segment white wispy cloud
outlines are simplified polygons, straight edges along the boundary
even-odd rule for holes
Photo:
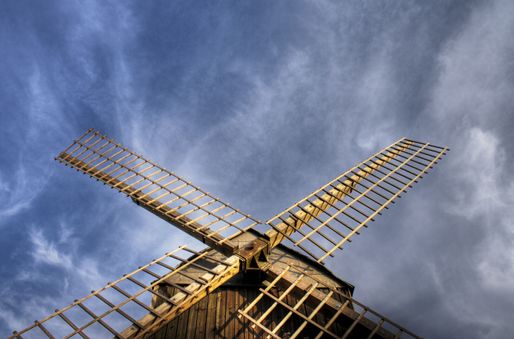
[[[5,217],[9,217],[17,214],[27,208],[40,191],[42,187],[42,183],[35,182],[35,187],[32,185],[34,184],[29,175],[27,175],[25,165],[20,164],[15,173],[15,177],[10,181],[2,184],[2,189],[5,193],[1,195],[1,200],[0,216]]]
[[[358,130],[356,137],[357,144],[368,152],[372,152],[388,144],[402,136],[395,135],[395,126],[397,123],[393,114],[387,113],[397,108],[397,91],[393,75],[392,77],[393,68],[390,62],[390,56],[388,53],[388,46],[386,46],[383,51],[370,60],[361,79],[356,87],[355,99],[356,103],[355,114],[358,116],[364,116],[363,123]],[[389,119],[382,119],[386,115],[390,115]]]
[[[25,263],[22,268],[18,270],[12,281],[4,285],[0,293],[0,319],[6,322],[13,329],[21,329],[29,325],[26,319],[40,318],[50,313],[57,307],[63,307],[78,297],[86,295],[91,289],[101,287],[106,283],[108,278],[99,271],[99,261],[87,255],[77,253],[69,248],[74,248],[75,243],[70,245],[71,238],[66,226],[61,225],[57,242],[49,239],[42,228],[32,225],[27,234],[30,245],[29,252],[32,260]],[[52,286],[51,294],[35,292],[31,289],[26,289],[22,296],[16,287],[20,285],[37,284],[45,286]],[[49,274],[45,265],[61,269],[64,274]]]
[[[514,184],[505,182],[508,169],[505,156],[506,150],[494,133],[485,131],[477,127],[472,127],[463,136],[465,141],[463,146],[452,160],[452,171],[459,174],[454,184],[456,188],[454,194],[447,207],[449,212],[466,220],[470,223],[470,232],[478,230],[472,226],[478,224],[480,231],[484,236],[478,252],[472,255],[476,261],[476,269],[479,275],[481,284],[486,288],[499,292],[514,295],[514,242],[511,238],[514,234],[514,214],[512,210],[514,203]]]
[[[29,238],[33,246],[32,254],[33,258],[36,263],[44,263],[61,267],[67,270],[71,269],[73,266],[70,254],[64,254],[57,250],[55,243],[48,241],[44,236],[42,230],[37,228],[33,228],[29,234]]]
[[[496,210],[505,208],[503,186],[501,182],[501,177],[505,164],[505,159],[504,150],[494,133],[485,131],[478,127],[472,127],[461,134],[464,142],[452,158],[453,171],[459,175],[455,184],[463,188],[455,191],[455,201],[448,207],[451,213],[470,219],[474,219],[480,216],[489,216],[494,217]]]
[[[11,217],[30,207],[32,203],[44,189],[50,178],[52,172],[51,168],[53,164],[50,160],[52,156],[49,151],[53,140],[48,140],[47,135],[59,136],[67,127],[67,120],[60,107],[59,101],[53,92],[52,86],[36,60],[31,66],[32,70],[28,83],[28,90],[26,99],[28,103],[25,112],[25,123],[22,130],[18,131],[20,137],[16,142],[20,143],[17,148],[17,154],[14,154],[15,162],[14,172],[7,174],[11,176],[10,184],[2,185],[3,189],[8,190],[7,194],[2,194],[0,198],[1,205],[0,210],[0,216]]]
[[[466,24],[445,47],[440,56],[440,75],[433,92],[432,101],[428,108],[443,129],[437,133],[446,138],[452,145],[448,166],[451,189],[445,200],[445,208],[449,214],[460,218],[463,226],[467,225],[470,240],[481,236],[477,245],[471,241],[463,243],[460,265],[477,277],[472,287],[467,282],[470,276],[449,275],[452,271],[443,266],[437,267],[432,273],[447,284],[440,285],[442,296],[448,293],[448,282],[463,285],[458,291],[454,286],[450,287],[453,292],[443,299],[454,317],[464,322],[474,321],[482,325],[488,336],[504,337],[512,328],[505,313],[506,309],[514,307],[513,303],[507,299],[501,302],[493,301],[495,295],[514,296],[514,257],[512,236],[514,232],[512,207],[514,203],[513,185],[505,181],[509,170],[506,155],[512,148],[512,143],[504,138],[499,122],[511,105],[514,68],[511,61],[512,53],[511,39],[514,33],[513,3],[508,1],[498,1],[477,6]],[[478,291],[487,291],[488,297],[476,297]],[[456,245],[461,240],[455,239]]]
[[[32,247],[30,252],[36,268],[41,264],[45,264],[55,266],[65,270],[65,282],[64,286],[69,286],[71,280],[75,283],[79,282],[83,286],[97,287],[106,283],[107,279],[99,270],[100,261],[99,258],[89,256],[77,253],[74,249],[81,239],[72,237],[68,226],[61,224],[58,228],[58,241],[53,241],[44,235],[43,229],[33,225],[28,234]],[[22,276],[26,279],[26,274]]]

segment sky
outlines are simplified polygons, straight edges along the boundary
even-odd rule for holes
[[[0,336],[6,336],[114,279],[185,243],[198,246],[195,240],[102,185],[58,163],[52,159],[87,128],[95,128],[262,221],[269,218],[375,152],[404,136],[451,148],[451,152],[403,198],[326,264],[329,269],[355,286],[355,298],[426,338],[511,338],[514,331],[514,149],[514,2],[509,0],[487,1],[207,1],[203,2],[17,1],[0,1],[0,305]]]

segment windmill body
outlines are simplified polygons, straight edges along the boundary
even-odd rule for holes
[[[140,337],[163,338],[255,338],[259,337],[288,338],[393,338],[418,336],[353,298],[353,286],[341,280],[324,267],[323,263],[348,243],[426,174],[449,149],[403,138],[376,153],[264,223],[238,210],[175,174],[135,153],[96,131],[90,129],[57,156],[57,160],[127,195],[137,204],[204,243],[208,247],[198,252],[182,246],[129,273],[12,335],[17,338],[46,337],[53,338]]]
[[[238,310],[244,308],[261,293],[259,289],[267,288],[260,273],[240,273],[192,306],[186,311],[158,328],[150,337],[155,338],[257,338],[262,337],[262,331],[243,316],[239,315]],[[293,273],[298,275],[305,273],[314,278],[309,282],[313,283],[317,280],[323,281],[342,293],[345,297],[336,297],[339,302],[343,303],[352,296],[353,286],[339,279],[322,266],[317,265],[306,257],[284,246],[279,246],[272,251],[269,258],[285,269],[289,265]],[[279,337],[286,337],[294,332],[304,321],[300,318],[296,317],[289,321],[276,332]],[[268,317],[267,327],[274,328],[285,315],[285,308],[275,307]],[[266,298],[253,309],[254,314],[261,315],[273,306],[273,302],[270,298]],[[157,289],[166,296],[172,296],[178,291],[171,284],[164,284]],[[269,290],[276,298],[283,294],[285,289],[277,286]],[[294,304],[302,298],[297,294],[287,295],[287,300],[290,304]],[[192,281],[187,278],[178,277],[173,280],[173,284],[182,284],[186,285]],[[302,333],[302,337],[315,337],[318,332],[314,329],[308,329]],[[165,302],[157,297],[152,302],[152,307],[158,307]],[[190,273],[194,276],[202,273],[198,270],[192,269]],[[306,305],[302,311],[307,314],[312,311],[312,307],[307,310]],[[341,326],[335,330],[342,335],[343,327]],[[322,318],[319,322],[325,322]]]

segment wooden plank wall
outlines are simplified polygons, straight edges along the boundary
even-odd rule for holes
[[[257,328],[251,328],[248,321],[244,317],[238,318],[237,309],[244,307],[260,293],[257,286],[252,287],[222,286],[204,298],[178,317],[163,326],[149,338],[153,339],[176,338],[213,338],[226,339],[233,338],[250,339],[263,337],[263,332]],[[294,321],[289,321],[279,333],[280,337],[287,337],[288,333],[293,333],[296,327],[302,323],[301,318]],[[269,326],[278,323],[287,312],[283,309],[278,308],[271,314]],[[257,317],[270,307],[272,302],[269,298],[264,298],[256,311]],[[277,295],[281,292],[276,290],[272,293]],[[318,331],[312,333],[314,338]],[[291,299],[288,303],[295,303]],[[310,337],[309,333],[302,333]],[[340,327],[341,334],[344,328]],[[307,313],[310,310],[303,310]]]

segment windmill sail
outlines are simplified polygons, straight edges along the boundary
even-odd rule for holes
[[[347,242],[351,242],[351,237],[357,234],[372,221],[397,198],[427,173],[449,149],[408,139],[403,138],[378,152],[359,164],[347,171],[266,222],[272,227],[266,234],[272,247],[287,239],[317,261],[321,263]]]
[[[237,244],[230,240],[258,224],[257,220],[225,203],[175,174],[131,151],[96,131],[90,129],[64,151],[58,155],[57,160],[78,170],[131,197],[134,202],[181,229],[206,244],[228,255],[233,254],[238,248]]]
[[[247,285],[249,279],[256,288],[253,295],[232,310],[242,307],[236,312],[225,312],[227,324],[233,319],[243,319],[242,324],[249,324],[259,336],[293,338],[297,337],[380,338],[418,337],[411,332],[355,300],[347,283],[330,283],[332,279],[318,278],[324,260],[342,247],[416,183],[446,154],[448,148],[403,138],[378,152],[269,220],[265,225],[270,227],[263,235],[253,229],[260,222],[237,210],[183,179],[91,129],[58,155],[57,160],[78,170],[131,197],[133,201],[213,248],[197,252],[183,246],[99,289],[19,332],[14,332],[13,338],[48,337],[100,337],[111,336],[125,338],[150,336],[161,337],[161,329],[177,323],[183,315],[201,305],[199,301],[222,285],[240,273],[245,273],[231,280]],[[287,254],[278,247],[285,240],[289,241],[314,259]],[[221,335],[216,305],[216,325],[212,332],[204,332],[205,336]],[[266,277],[262,288],[260,277]]]
[[[275,338],[287,337],[292,339],[298,337],[323,338],[421,338],[413,333],[331,286],[313,278],[297,272],[292,272],[287,266],[285,269],[269,270],[269,280],[265,282],[266,287],[260,289],[261,293],[244,308],[238,311],[240,315],[250,321],[253,327],[262,337]],[[258,312],[260,302],[269,305],[264,312]]]
[[[227,281],[240,271],[239,260],[236,256],[226,257],[212,250],[198,252],[183,246],[145,265],[83,298],[78,300],[43,319],[35,322],[32,326],[13,334],[12,338],[46,337],[51,338],[69,338],[73,337],[92,338],[112,336],[120,338],[140,337],[153,331],[162,323],[171,319],[186,310],[213,290]],[[171,297],[161,291],[161,285],[173,286],[177,292]],[[182,278],[183,284],[174,283],[178,277]],[[195,269],[199,274],[191,275],[191,268]],[[156,304],[156,299],[160,302],[158,307],[151,307]]]

